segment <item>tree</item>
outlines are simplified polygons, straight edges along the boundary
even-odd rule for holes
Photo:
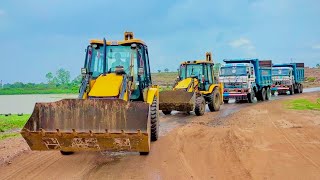
[[[56,76],[57,84],[62,85],[66,85],[70,83],[70,72],[62,68],[60,69],[56,72]],[[54,77],[53,79],[55,79]]]
[[[82,79],[82,75],[78,75],[77,77],[73,79],[71,83],[72,85],[76,85],[77,86],[81,84]]]
[[[170,71],[168,70],[170,69],[166,68],[164,70],[166,73]]]
[[[54,77],[52,72],[48,72],[50,73],[47,73],[45,77],[47,78],[47,81],[50,85],[52,82]]]
[[[161,73],[161,70],[158,70],[158,73]]]
[[[320,64],[316,64],[316,67],[319,68],[320,68]]]

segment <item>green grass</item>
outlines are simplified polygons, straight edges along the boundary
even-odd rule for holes
[[[0,133],[0,140],[4,140],[4,139],[12,137],[18,137],[21,135],[18,133]]]
[[[21,129],[29,118],[30,117],[29,113],[28,115],[24,115],[20,116],[16,115],[7,116],[1,115],[0,118],[0,133],[3,132],[13,129]]]
[[[316,110],[320,111],[320,98],[319,98],[315,101],[317,102],[312,102],[306,99],[298,99],[292,100],[288,102],[287,101],[287,105],[289,109],[302,110]]]
[[[0,89],[0,95],[9,95],[26,94],[77,94],[78,92],[78,88],[62,89],[49,89],[51,88],[38,89],[20,88],[9,88],[7,89]]]

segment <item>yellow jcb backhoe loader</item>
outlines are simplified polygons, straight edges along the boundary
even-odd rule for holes
[[[206,103],[211,111],[218,111],[222,103],[223,97],[223,87],[222,83],[218,83],[218,78],[214,77],[213,64],[212,57],[211,53],[206,53],[206,60],[185,61],[180,64],[179,75],[177,80],[172,90],[168,91],[164,91],[160,92],[160,101],[159,106],[163,113],[167,115],[171,114],[171,111],[175,110],[178,111],[183,111],[187,112],[194,111],[197,116],[203,115],[205,111]]]
[[[155,141],[158,139],[159,127],[158,115],[159,97],[158,86],[152,85],[147,46],[144,42],[138,39],[133,39],[133,32],[125,32],[125,39],[121,41],[91,40],[87,48],[85,62],[84,66],[81,70],[83,77],[78,99],[64,99],[56,102],[48,103],[36,103],[34,110],[30,118],[25,125],[21,132],[22,135],[32,150],[60,150],[62,154],[66,155],[76,151],[131,151],[138,152],[142,155],[148,154],[150,150],[150,141]]]

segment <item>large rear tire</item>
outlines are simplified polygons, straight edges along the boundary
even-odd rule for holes
[[[248,102],[250,103],[254,103],[255,102],[254,99],[255,95],[254,92],[250,92],[252,93],[247,94]]]
[[[63,155],[69,155],[74,154],[74,152],[68,151],[62,151],[61,149],[60,153]]]
[[[172,111],[170,110],[162,110],[163,114],[168,115],[170,115]]]
[[[158,110],[159,112],[158,107],[158,105],[157,98],[155,97],[150,107],[151,123],[151,141],[156,141],[158,139],[159,133],[159,123]]]
[[[198,116],[202,116],[204,114],[205,110],[205,104],[206,106],[205,99],[201,96],[200,96],[196,98],[195,106],[195,110],[194,110],[196,115]]]
[[[272,99],[271,98],[271,89],[268,87],[267,87],[265,99],[268,100]]]
[[[215,111],[219,111],[220,110],[221,100],[219,90],[216,88],[210,96],[209,99],[208,106],[211,112]]]
[[[262,88],[261,93],[261,101],[265,101],[266,99],[266,92],[265,88]]]

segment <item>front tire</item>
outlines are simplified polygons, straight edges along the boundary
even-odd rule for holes
[[[172,111],[168,110],[162,110],[163,114],[168,115],[170,115]]]
[[[222,101],[226,104],[228,104],[229,100],[224,100]]]
[[[219,111],[220,109],[220,107],[221,103],[219,90],[216,88],[210,96],[210,100],[209,101],[208,106],[211,112],[215,111]]]
[[[254,99],[255,95],[254,92],[250,92],[252,93],[247,94],[249,104],[250,103],[254,103]]]
[[[290,88],[289,93],[290,91],[290,95],[293,95],[294,93],[294,86],[293,84]]]
[[[151,123],[151,141],[156,141],[158,139],[159,133],[159,124],[158,109],[158,105],[157,98],[155,97],[150,107]]]
[[[71,151],[62,151],[62,150],[59,152],[63,155],[71,155],[75,153]]]
[[[200,96],[196,98],[195,107],[195,114],[198,116],[202,116],[204,114],[205,110],[205,104],[206,106],[205,99],[201,96]]]

